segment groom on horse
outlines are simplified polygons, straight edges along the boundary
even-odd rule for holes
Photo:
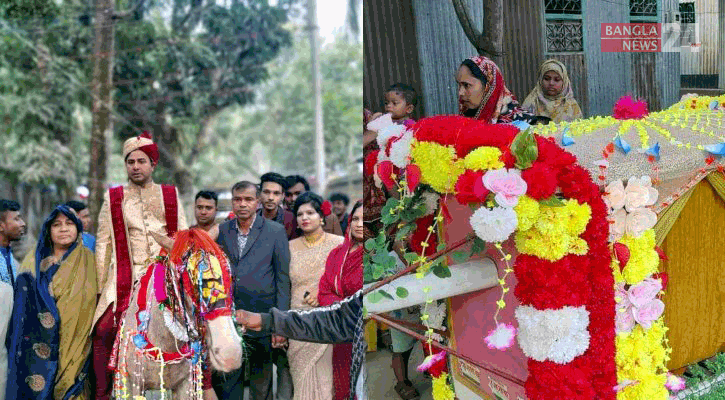
[[[113,384],[113,371],[109,370],[109,361],[113,356],[113,346],[124,312],[128,307],[133,285],[142,277],[153,257],[158,256],[162,247],[171,248],[173,235],[178,231],[187,229],[187,222],[175,187],[170,185],[159,185],[153,182],[152,174],[159,160],[158,148],[148,133],[128,139],[123,145],[123,155],[129,181],[127,185],[109,189],[104,196],[104,201],[98,217],[99,225],[96,246],[96,264],[100,297],[94,318],[93,343],[93,367],[95,375],[95,399],[106,400],[110,398]]]

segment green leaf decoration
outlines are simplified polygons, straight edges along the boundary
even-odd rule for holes
[[[432,271],[436,277],[444,279],[452,276],[449,268],[446,266],[440,264],[433,267]]]
[[[408,252],[404,254],[404,256],[405,260],[409,263],[413,263],[418,257],[418,254],[412,252]]]
[[[486,250],[486,242],[485,242],[481,239],[479,237],[475,237],[471,248],[471,256],[481,253]]]
[[[382,278],[385,274],[386,269],[385,266],[378,264],[373,264],[373,270],[372,272],[373,280],[378,280]]]
[[[371,239],[366,240],[364,245],[365,249],[366,250],[370,251],[376,248],[376,240],[372,238],[369,238]]]
[[[467,252],[461,251],[451,252],[450,257],[454,264],[459,264],[464,262],[470,258],[470,256]]]
[[[564,202],[555,195],[554,196],[544,199],[540,201],[540,205],[552,207],[561,207],[565,206]]]
[[[402,227],[402,228],[398,230],[395,237],[396,241],[399,241],[405,238],[411,233],[412,233],[416,226],[415,224],[407,224]]]
[[[381,290],[377,291],[384,297],[390,300],[394,300],[394,297],[385,291]]]
[[[398,287],[396,290],[396,295],[400,298],[404,298],[408,297],[409,292],[408,291],[406,288],[402,287]]]
[[[536,140],[530,129],[518,133],[511,145],[511,151],[516,159],[515,167],[522,170],[530,167],[534,161],[538,158],[538,148]]]
[[[446,249],[446,243],[439,243],[437,247],[436,248],[436,252],[441,252]]]
[[[384,298],[380,291],[375,291],[367,295],[369,302],[374,304],[379,302]]]

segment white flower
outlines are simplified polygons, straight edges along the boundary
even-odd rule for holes
[[[516,334],[516,328],[510,324],[498,323],[496,328],[492,329],[485,338],[485,341],[489,349],[505,350],[513,345]]]
[[[393,125],[392,116],[391,112],[381,116],[372,121],[367,124],[367,130],[374,131],[378,132],[388,126]]]
[[[376,139],[380,149],[381,149],[380,156],[388,157],[386,151],[386,147],[389,140],[394,137],[401,137],[406,129],[405,126],[398,124],[393,124],[385,127],[378,132]],[[378,160],[382,162],[382,159]]]
[[[626,223],[627,213],[624,208],[619,208],[618,210],[611,214],[607,218],[610,223],[610,230],[609,241],[612,243],[616,242],[621,239],[626,231]]]
[[[425,191],[422,196],[423,196],[423,200],[426,207],[426,213],[423,215],[425,216],[433,214],[438,208],[438,202],[440,198],[440,195],[436,193],[428,191]]]
[[[490,210],[485,207],[479,207],[470,218],[470,223],[474,231],[479,238],[486,242],[502,242],[508,239],[511,234],[515,231],[518,223],[516,213],[512,208],[496,207]]]
[[[652,187],[652,183],[649,176],[642,176],[641,178],[631,177],[628,181],[625,191],[624,206],[628,212],[632,212],[638,208],[654,205],[658,197],[658,191]]]
[[[582,354],[588,349],[590,336],[588,331],[589,319],[589,312],[583,307],[572,307],[568,306],[561,309],[538,310],[530,306],[518,306],[515,313],[519,326],[518,341],[521,348],[528,357],[538,361],[544,361],[548,360],[561,364],[566,364],[570,362],[576,357]]]
[[[606,204],[609,208],[610,212],[618,210],[624,207],[625,191],[624,186],[621,180],[617,180],[610,183],[605,189],[606,194],[603,198]]]
[[[626,227],[625,229],[626,233],[633,237],[638,237],[646,231],[654,227],[657,221],[657,217],[654,212],[647,208],[642,207],[632,210],[626,217]]]
[[[390,147],[389,160],[397,167],[403,169],[409,164],[409,158],[411,146],[413,139],[413,132],[410,130],[405,130],[400,137],[393,137],[388,140],[393,141]]]

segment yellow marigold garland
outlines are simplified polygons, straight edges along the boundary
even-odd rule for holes
[[[444,372],[438,377],[433,378],[432,383],[432,394],[434,400],[455,400],[455,394],[453,390],[448,383],[448,374]]]
[[[464,172],[463,160],[457,159],[454,147],[440,145],[438,143],[414,140],[411,147],[411,156],[415,164],[421,169],[421,181],[426,184],[430,185],[436,192],[443,194],[452,192],[459,175]]]
[[[636,325],[631,333],[619,333],[616,338],[618,377],[618,382],[631,381],[639,382],[621,390],[617,396],[617,400],[661,399],[668,399],[669,393],[664,385],[666,380],[667,365],[671,349],[662,346],[667,330],[662,317],[652,324],[651,328],[646,330],[640,325]]]
[[[621,276],[627,284],[635,284],[658,272],[659,259],[659,255],[655,249],[655,233],[653,228],[644,232],[641,236],[636,238],[626,235],[619,241],[628,247],[630,252],[630,258]],[[615,273],[615,281],[618,279]]]
[[[536,200],[528,196],[524,195],[519,198],[518,204],[514,207],[518,220],[518,230],[527,230],[531,228],[538,218],[540,206]]]
[[[464,158],[463,163],[466,169],[475,170],[486,170],[503,168],[504,164],[500,159],[502,152],[497,148],[495,147],[481,146],[472,151]]]
[[[565,200],[563,206],[539,206],[539,213],[535,223],[527,229],[518,229],[515,238],[516,246],[520,253],[533,255],[551,261],[557,261],[569,254],[584,255],[588,250],[587,242],[579,237],[584,231],[591,217],[591,210],[588,204],[580,204],[575,200]],[[527,205],[522,207],[531,207]]]

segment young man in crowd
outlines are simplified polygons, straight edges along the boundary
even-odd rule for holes
[[[11,247],[10,246],[12,242],[16,242],[20,240],[26,232],[26,225],[19,213],[21,208],[18,202],[2,199],[0,199],[0,281],[13,285],[17,276],[18,266],[17,262],[13,256]]]
[[[337,216],[340,222],[341,228],[343,233],[347,231],[348,219],[347,209],[349,204],[350,200],[348,196],[342,193],[335,193],[330,196],[329,200],[332,205],[332,213]]]
[[[87,205],[79,201],[71,200],[64,204],[73,210],[74,210],[78,217],[81,221],[83,225],[82,241],[84,246],[95,252],[96,238],[88,231],[92,224],[90,213]]]
[[[207,232],[213,240],[216,240],[219,234],[219,225],[216,221],[216,217],[218,204],[218,197],[215,192],[202,190],[195,195],[195,217],[197,224],[190,228],[199,228]]]
[[[236,218],[220,224],[217,242],[229,259],[234,286],[234,296],[235,308],[258,312],[268,312],[272,307],[288,311],[290,304],[290,283],[289,274],[290,254],[287,236],[283,226],[271,220],[267,220],[257,214],[260,196],[259,186],[243,180],[232,187],[232,208]],[[285,345],[286,339],[280,336],[257,332],[247,332],[244,336],[245,346],[245,362],[249,362],[250,370],[250,390],[251,400],[273,400],[272,384],[273,366],[271,350]],[[241,369],[226,375],[213,375],[213,384],[218,397],[223,400],[244,399],[244,365]]]
[[[282,205],[288,186],[288,182],[282,175],[272,172],[268,172],[261,176],[260,180],[261,192],[260,196],[262,207],[258,210],[257,214],[267,219],[272,220],[284,226],[289,240],[298,237],[296,219],[291,210],[292,208],[284,209]]]
[[[269,172],[262,175],[260,179],[261,195],[260,193],[261,206],[257,212],[257,215],[276,222],[284,226],[288,239],[291,240],[298,237],[296,219],[292,212],[282,207],[282,203],[284,199],[286,190],[288,187],[287,181],[284,176],[274,172]],[[293,396],[293,385],[287,357],[285,349],[275,347],[272,351],[272,357],[277,369],[277,390],[276,392],[277,400],[291,400]]]
[[[285,194],[285,203],[288,209],[290,210],[294,209],[294,204],[299,195],[310,190],[310,186],[306,179],[299,175],[291,175],[286,177],[288,184],[288,188]],[[331,213],[324,218],[323,230],[328,233],[343,236],[343,232],[338,217],[333,213]]]

